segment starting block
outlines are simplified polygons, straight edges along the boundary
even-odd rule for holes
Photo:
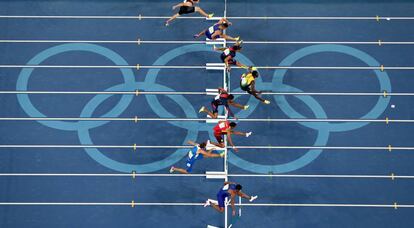
[[[219,70],[224,71],[225,69],[225,64],[223,63],[206,63],[206,70]]]
[[[226,40],[223,38],[218,38],[214,40],[213,40],[206,38],[206,44],[209,45],[218,45],[225,46],[226,44]]]
[[[206,171],[206,178],[209,179],[225,179],[226,176],[224,171]]]

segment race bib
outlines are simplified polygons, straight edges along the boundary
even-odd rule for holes
[[[223,190],[228,190],[229,189],[229,185],[227,183],[223,188]]]
[[[189,159],[191,159],[194,155],[192,151],[189,151],[188,154]]]
[[[241,81],[241,85],[243,86],[247,86],[248,84],[247,83],[247,79],[246,78],[242,78]]]
[[[227,55],[231,54],[230,53],[230,49],[226,49],[225,51],[224,49],[224,54]]]
[[[223,123],[219,123],[219,127],[222,129],[225,128],[226,124],[225,122],[221,122]]]

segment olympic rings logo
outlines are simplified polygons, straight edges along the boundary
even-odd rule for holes
[[[187,150],[179,149],[161,160],[145,164],[127,164],[109,158],[96,148],[84,148],[88,155],[100,164],[108,168],[121,172],[130,172],[134,170],[139,173],[154,172],[168,167],[176,163],[184,157]],[[229,162],[238,167],[251,172],[260,173],[287,173],[301,168],[312,162],[323,152],[319,149],[311,149],[297,159],[283,164],[271,165],[257,164],[243,159],[229,151]],[[107,48],[98,45],[78,43],[58,45],[47,49],[34,56],[27,64],[32,65],[37,65],[58,54],[73,51],[82,51],[89,52],[104,56],[117,65],[129,65],[119,54]],[[380,65],[374,58],[362,51],[351,47],[340,45],[313,45],[298,50],[286,57],[279,65],[288,66],[305,57],[316,53],[335,52],[355,57],[369,66],[376,66]],[[173,89],[155,82],[160,69],[150,69],[147,73],[143,82],[136,82],[133,69],[120,69],[124,82],[106,89],[106,91],[132,91],[136,89],[151,91],[176,91]],[[90,130],[111,123],[107,121],[86,122],[38,121],[42,125],[59,130],[76,132],[82,145],[93,145]],[[315,146],[326,146],[331,132],[342,132],[360,128],[370,123],[324,123],[300,122],[299,124],[317,131],[317,137],[314,143]],[[213,52],[209,47],[199,44],[181,46],[169,51],[164,54],[155,61],[152,65],[165,65],[176,57],[193,52]],[[282,92],[304,92],[298,88],[293,87],[284,83],[284,77],[287,70],[275,70],[271,83],[265,83],[258,78],[258,86],[265,90],[270,90],[274,88]],[[184,143],[188,140],[196,140],[200,131],[208,131],[211,138],[214,138],[211,131],[211,127],[203,123],[184,121],[170,121],[171,125],[188,130],[183,142]],[[100,117],[118,117],[129,107],[134,95],[123,95],[115,106]],[[28,94],[17,94],[18,102],[29,117],[47,117],[42,113],[33,105]],[[113,95],[106,95],[100,94],[93,97],[82,110],[79,117],[90,117],[99,106]],[[156,95],[144,95],[150,107],[160,118],[172,118],[176,117],[161,105]],[[298,96],[296,97],[310,108],[316,118],[328,118],[326,113],[320,104],[311,96]],[[197,112],[183,95],[167,96],[179,105],[185,114],[185,118],[197,118]],[[284,96],[274,96],[277,106],[290,118],[306,118],[292,107]],[[362,118],[377,119],[386,109],[390,100],[380,97],[374,107],[366,114]],[[34,68],[25,68],[20,72],[15,89],[24,91],[28,89],[29,80]],[[391,91],[391,84],[387,73],[374,69],[381,90]],[[248,103],[251,108],[238,114],[242,118],[247,118],[258,105],[258,101],[250,96]],[[238,59],[248,65],[256,65],[242,54],[238,54]]]

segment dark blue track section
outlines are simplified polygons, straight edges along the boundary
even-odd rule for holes
[[[202,202],[207,198],[214,198],[222,183],[197,177],[139,177],[135,179],[123,177],[0,177],[0,202],[132,202]],[[156,70],[82,69],[36,69],[29,73],[19,68],[0,68],[0,90],[97,91],[131,91],[137,89],[151,91],[202,91],[224,85],[222,73],[200,69]],[[213,125],[193,122],[138,122],[50,123],[9,121],[0,123],[0,144],[53,144],[142,145],[184,145],[187,140],[203,141],[209,139]],[[224,216],[209,208],[197,207],[51,206],[0,206],[0,227],[205,227],[209,224],[222,227]],[[0,65],[24,65],[38,60],[40,65],[200,65],[220,61],[219,54],[204,45],[166,44],[44,44],[0,43]],[[200,106],[209,104],[211,96],[154,96],[32,95],[28,96],[0,95],[0,117],[29,117],[36,111],[50,117],[154,117],[205,118],[197,112]],[[310,174],[413,175],[413,151],[335,150],[315,151],[299,150],[242,150],[229,156],[229,173],[269,173]],[[187,150],[163,149],[102,149],[98,151],[79,149],[0,149],[0,173],[107,173],[132,172],[167,173],[171,165],[184,166]],[[165,28],[163,19],[1,19],[0,40],[163,40],[192,40],[192,35],[211,25],[213,21],[178,19]],[[243,184],[246,192],[259,195],[258,203],[275,203],[414,204],[414,198],[410,192],[414,185],[411,180],[358,179],[250,178],[229,178]],[[316,146],[413,146],[411,136],[414,131],[413,124],[337,124],[263,123],[239,122],[238,130],[254,132],[250,138],[234,137],[235,145]],[[227,33],[249,41],[413,41],[412,21],[338,20],[234,20]],[[243,63],[259,66],[380,66],[414,66],[413,45],[300,45],[246,44],[238,58]],[[234,110],[240,118],[298,118],[298,114],[306,118],[334,118],[413,119],[412,97],[336,96],[265,97],[273,103],[266,106],[242,95],[237,101],[252,106],[248,111]],[[280,207],[244,207],[237,227],[410,227],[414,225],[411,209]],[[380,92],[414,92],[412,71],[392,70],[383,72],[363,70],[261,70],[257,88],[265,90],[299,92]],[[228,0],[227,16],[413,16],[414,3],[410,1],[271,1],[242,1]],[[173,1],[108,1],[0,1],[0,15],[62,15],[171,16]],[[223,160],[206,158],[195,165],[193,173],[223,170]],[[224,2],[220,0],[200,1],[202,9],[223,16]],[[244,71],[234,68],[231,72],[231,91],[238,91],[239,77]]]

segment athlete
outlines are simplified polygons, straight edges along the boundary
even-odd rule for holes
[[[218,143],[211,142],[213,144],[219,147],[224,148],[225,146],[224,142],[223,135],[227,135],[227,138],[228,142],[237,153],[238,149],[235,146],[232,141],[231,135],[233,134],[248,137],[252,134],[252,132],[248,132],[246,133],[242,132],[234,131],[234,129],[237,125],[236,123],[225,120],[226,121],[219,121],[217,125],[213,128],[214,134],[215,137]]]
[[[212,144],[208,141],[205,143],[198,144],[192,141],[188,141],[187,143],[194,146],[188,153],[188,157],[186,163],[187,168],[186,169],[178,168],[173,166],[171,167],[169,172],[172,173],[176,171],[183,174],[187,174],[191,172],[196,161],[200,160],[204,158],[220,158],[224,157],[224,152],[223,150],[220,154],[216,153],[219,151],[207,150],[206,147],[212,147]]]
[[[255,88],[255,79],[260,76],[256,68],[254,67],[249,67],[248,69],[248,73],[244,73],[241,77],[240,82],[240,88],[248,93],[252,95],[257,99],[261,101],[262,103],[266,104],[270,104],[270,101],[264,99],[257,95],[261,93],[261,91],[257,91]]]
[[[226,30],[232,23],[227,20],[226,18],[222,18],[215,24],[207,29],[204,30],[199,33],[194,35],[194,38],[198,38],[202,35],[204,34],[208,39],[213,40],[217,39],[218,38],[223,38],[226,40],[238,41],[240,38],[241,37],[236,37],[234,38],[225,34],[224,35],[224,30]]]
[[[225,205],[225,201],[226,197],[229,197],[230,203],[232,210],[232,215],[235,216],[236,214],[235,201],[235,197],[238,196],[249,200],[249,202],[252,202],[258,198],[258,196],[250,196],[246,194],[241,191],[242,187],[241,185],[233,182],[224,182],[224,186],[221,188],[217,194],[217,201],[215,200],[209,199],[205,202],[204,207],[210,206],[210,205],[216,210],[221,213],[224,212]]]
[[[186,0],[182,3],[180,3],[174,6],[173,7],[172,9],[174,10],[179,7],[180,7],[179,12],[175,14],[165,22],[165,26],[169,26],[169,23],[173,20],[182,15],[186,14],[190,14],[196,12],[197,12],[206,17],[206,18],[210,18],[213,17],[214,14],[207,14],[204,10],[199,7],[195,6],[195,4],[199,3],[199,0]]]
[[[229,105],[245,110],[250,106],[246,105],[242,105],[235,102],[234,101],[234,97],[233,95],[228,93],[224,88],[218,88],[218,94],[211,103],[212,111],[208,110],[205,106],[202,106],[199,111],[199,113],[204,112],[205,112],[212,118],[217,118],[218,116],[218,108],[221,104],[225,107],[228,112],[229,116],[236,118],[233,113],[229,107]]]
[[[214,46],[213,47],[214,50],[219,51],[223,51],[220,57],[223,63],[225,63],[225,66],[228,72],[231,70],[231,65],[236,65],[242,68],[245,68],[246,70],[247,66],[243,64],[242,64],[234,59],[236,55],[236,53],[241,51],[242,48],[241,43],[242,45],[242,41],[237,41],[236,44],[231,47],[218,48]]]

